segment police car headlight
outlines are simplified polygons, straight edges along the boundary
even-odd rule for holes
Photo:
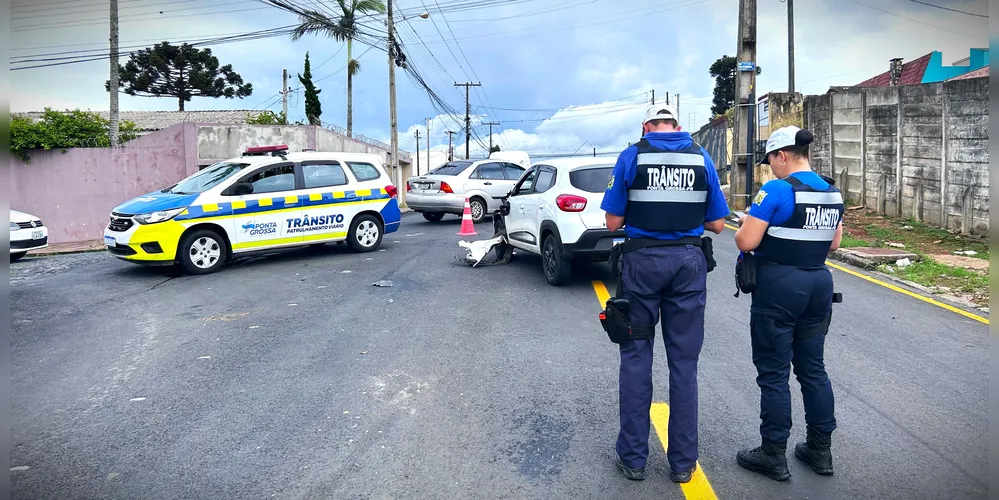
[[[142,224],[152,224],[166,221],[173,218],[185,210],[188,207],[182,207],[180,208],[141,214],[135,216],[133,219]]]

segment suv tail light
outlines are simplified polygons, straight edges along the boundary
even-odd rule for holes
[[[407,193],[412,191],[411,184],[408,180],[406,183]]]
[[[446,182],[442,181],[440,187],[440,191],[447,193],[453,193],[452,189]]]
[[[396,198],[398,194],[398,190],[395,186],[390,184],[390,185],[386,186],[385,189],[386,193],[392,198]]]
[[[561,195],[556,198],[556,203],[560,210],[567,212],[580,212],[585,209],[587,202],[586,198],[575,195]]]

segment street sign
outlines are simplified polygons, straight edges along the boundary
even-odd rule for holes
[[[755,62],[749,61],[738,61],[738,71],[754,71],[756,66]]]

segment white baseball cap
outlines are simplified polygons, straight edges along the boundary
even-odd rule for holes
[[[780,128],[773,132],[767,141],[764,156],[760,164],[769,164],[769,154],[784,148],[791,146],[804,146],[812,143],[813,137],[811,133],[796,126],[791,125]]]
[[[657,105],[654,105],[648,108],[643,121],[643,125],[651,120],[664,119],[671,119],[679,121],[677,114],[674,108],[667,104],[661,104]]]

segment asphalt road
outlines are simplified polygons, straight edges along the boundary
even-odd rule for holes
[[[605,264],[578,266],[573,284],[557,288],[546,285],[538,258],[517,254],[509,265],[470,269],[458,262],[458,219],[449,217],[437,225],[407,213],[400,231],[386,238],[382,251],[360,255],[338,246],[290,251],[241,261],[216,274],[194,278],[127,264],[100,253],[31,258],[11,265],[12,492],[14,498],[616,498],[685,498],[682,489],[669,481],[664,450],[652,432],[648,480],[626,481],[612,465],[617,425],[617,352],[596,322],[600,305],[591,280],[614,286]],[[780,484],[737,467],[734,454],[740,447],[758,444],[759,394],[750,355],[747,296],[734,297],[732,231],[714,238],[719,268],[710,274],[705,343],[700,365],[700,464],[718,498],[893,498],[918,499],[987,498],[987,325],[835,270],[834,277],[845,303],[836,305],[826,358],[835,393],[839,429],[833,436],[836,477],[817,477],[788,453],[792,479]],[[661,339],[657,344],[655,401],[666,401],[667,371]],[[800,393],[793,379],[795,440],[805,435]],[[477,226],[482,238],[491,236],[491,223]],[[393,287],[371,287],[378,280],[392,280]]]

